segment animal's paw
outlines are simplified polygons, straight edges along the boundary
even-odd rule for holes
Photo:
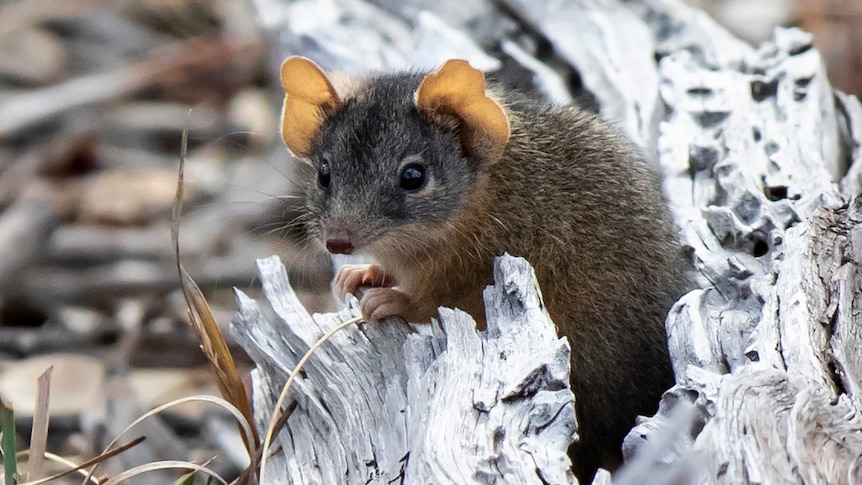
[[[369,321],[374,321],[387,317],[397,315],[411,321],[413,313],[413,306],[409,297],[402,292],[392,288],[371,288],[365,291],[360,302],[360,307],[363,318]]]
[[[333,284],[336,295],[342,301],[347,294],[355,294],[360,287],[365,286],[374,288],[389,287],[395,285],[394,278],[383,272],[379,266],[368,264],[357,264],[353,265],[345,265],[340,268],[336,276]]]

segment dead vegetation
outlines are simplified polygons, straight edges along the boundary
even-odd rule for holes
[[[255,448],[256,435],[236,432],[236,417],[223,407],[192,399],[142,421],[109,450],[107,445],[144,412],[174,399],[200,394],[220,395],[198,337],[190,327],[171,242],[171,217],[183,129],[189,133],[180,257],[211,305],[210,322],[226,325],[234,308],[231,286],[248,287],[255,281],[253,259],[274,253],[295,254],[283,221],[293,210],[289,200],[279,196],[291,190],[289,166],[284,150],[273,150],[279,92],[271,89],[268,41],[246,3],[223,0],[185,0],[181,1],[19,0],[0,6],[0,388],[6,419],[3,450],[31,450],[18,458],[20,483],[45,478],[69,469],[60,457],[87,470],[100,462],[93,476],[103,482],[143,465],[172,459],[194,462],[231,482],[248,464],[246,445]],[[317,277],[318,259],[299,257],[292,269],[311,291],[328,285],[328,276]],[[232,350],[240,359],[232,377],[235,404],[244,401],[239,392],[249,362],[230,340],[219,347],[222,358]],[[184,472],[152,468],[133,483],[171,483]],[[47,378],[37,387],[37,378],[53,365],[49,407]],[[81,483],[82,477],[68,475],[51,483]],[[16,454],[3,453],[9,471]],[[44,449],[57,459],[38,460]]]

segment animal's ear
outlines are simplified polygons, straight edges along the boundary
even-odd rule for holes
[[[472,67],[464,60],[448,60],[438,72],[427,75],[418,88],[415,99],[417,108],[432,115],[455,116],[459,119],[461,143],[471,153],[479,156],[484,162],[491,163],[496,162],[501,156],[510,137],[510,127],[507,113],[501,105],[486,95],[485,88],[485,79],[482,72]]]
[[[325,118],[338,108],[341,102],[335,89],[321,68],[312,61],[303,57],[295,56],[284,60],[281,69],[281,81],[285,94],[282,116],[281,132],[283,140],[288,149],[298,158],[305,161],[309,160],[312,140],[319,130]]]

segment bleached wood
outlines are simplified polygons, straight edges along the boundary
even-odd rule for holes
[[[398,318],[350,327],[338,333],[309,359],[288,397],[298,405],[277,441],[285,449],[266,471],[275,483],[387,483],[403,478],[406,483],[572,483],[566,450],[575,433],[574,400],[568,386],[570,349],[566,339],[559,339],[542,303],[531,267],[523,259],[504,256],[495,263],[495,283],[484,295],[489,309],[486,331],[478,331],[467,313],[441,308],[440,321],[431,325],[430,336],[417,332]],[[341,313],[308,316],[288,284],[285,269],[276,256],[258,262],[264,293],[273,313],[269,318],[258,303],[237,291],[239,311],[233,322],[234,334],[258,366],[253,373],[256,418],[262,429],[270,419],[272,406],[291,369],[318,337],[341,322],[359,315],[355,299]]]
[[[694,483],[858,483],[862,455],[858,342],[862,252],[862,214],[858,197],[858,144],[862,128],[858,100],[831,91],[819,54],[810,44],[810,36],[800,31],[778,29],[774,41],[743,57],[744,62],[719,65],[686,52],[671,53],[659,65],[662,99],[668,110],[659,137],[660,161],[666,176],[665,185],[685,242],[693,248],[702,288],[683,297],[668,317],[669,343],[679,385],[667,395],[659,415],[634,430],[628,441],[641,446],[658,427],[681,402],[693,402],[703,417],[673,448],[670,468]],[[706,458],[707,466],[685,466]],[[850,173],[838,184],[849,165]]]

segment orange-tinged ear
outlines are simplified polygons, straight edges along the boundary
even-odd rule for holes
[[[462,135],[467,138],[461,140],[463,145],[489,163],[497,161],[501,156],[510,137],[510,127],[507,114],[503,107],[486,95],[484,74],[464,60],[448,60],[438,72],[427,75],[420,85],[416,94],[416,104],[418,108],[432,114],[455,115],[461,120],[463,130]]]
[[[285,60],[281,68],[281,81],[285,94],[285,99],[282,114],[281,134],[286,147],[297,157],[302,160],[309,160],[312,140],[319,130],[326,116],[338,108],[341,102],[333,86],[321,68],[312,61],[304,57],[294,56]]]

